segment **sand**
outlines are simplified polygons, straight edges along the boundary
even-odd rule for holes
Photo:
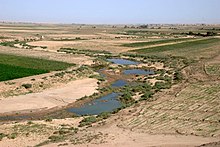
[[[5,54],[11,54],[21,56],[26,56],[30,57],[39,58],[50,60],[60,61],[69,63],[73,63],[81,65],[91,65],[93,63],[91,58],[87,56],[81,55],[73,55],[62,53],[53,52],[45,50],[40,50],[22,49],[8,47],[0,46],[0,53]]]
[[[37,26],[36,30],[32,27],[26,26],[16,29],[16,26],[10,25],[6,27],[0,26],[0,34],[7,36],[13,39],[18,39],[20,40],[38,35],[46,38],[42,41],[29,42],[31,45],[42,46],[47,46],[47,49],[38,48],[30,49],[23,49],[7,47],[0,47],[0,52],[5,53],[28,56],[79,64],[92,64],[92,58],[81,55],[71,55],[55,52],[61,47],[70,47],[80,49],[103,50],[109,51],[115,53],[123,52],[140,48],[129,48],[120,46],[121,44],[128,43],[156,40],[152,38],[161,39],[164,37],[152,35],[144,39],[140,36],[121,35],[117,33],[122,33],[127,30],[116,28],[115,29],[108,27],[104,28],[98,27],[92,30],[92,26],[56,26],[52,25],[46,26]],[[174,107],[170,104],[160,110],[154,109],[147,109],[145,104],[139,104],[141,105],[136,107],[137,111],[132,114],[127,110],[121,116],[119,111],[114,117],[110,117],[103,126],[95,126],[84,130],[86,135],[87,131],[96,134],[101,131],[104,134],[108,134],[108,137],[103,137],[104,142],[106,143],[100,144],[87,143],[79,145],[73,145],[68,142],[68,146],[84,147],[89,146],[101,147],[108,146],[112,147],[119,146],[133,147],[152,146],[175,146],[180,147],[201,145],[202,144],[212,142],[219,141],[219,136],[215,137],[206,137],[190,135],[191,130],[195,127],[182,127],[183,131],[187,131],[185,135],[181,135],[173,130],[177,127],[181,126],[182,121],[178,124],[171,120],[165,121],[167,119],[159,119],[161,115],[155,115],[154,119],[160,121],[158,124],[149,124],[150,118],[146,114],[157,111],[161,114],[174,111],[166,110],[167,106]],[[47,109],[55,107],[61,107],[73,102],[82,97],[96,92],[97,84],[97,80],[89,78],[70,82],[67,84],[62,84],[58,87],[54,87],[38,93],[33,93],[25,95],[11,97],[0,100],[0,113],[6,113],[22,111],[29,111],[33,109]],[[5,138],[0,142],[0,146],[5,147],[12,147],[33,146],[47,139],[51,134],[36,135],[34,131],[32,136],[19,136],[14,139],[9,139]],[[52,125],[58,127],[63,124],[68,124],[74,127],[76,127],[81,118],[71,118],[67,119],[54,120],[50,122],[41,121],[33,123],[46,123],[48,127]],[[179,96],[170,98],[169,93],[162,93],[158,103],[166,104],[166,100],[174,103]],[[67,41],[48,41],[53,38],[68,37],[72,38],[79,37],[89,40]],[[126,125],[126,118],[128,124],[131,119],[140,119],[139,130]],[[9,124],[0,125],[0,133],[5,131],[5,129],[9,126],[17,125],[12,122]],[[189,72],[191,77],[202,77],[196,70],[196,74],[193,72]],[[174,44],[182,42],[176,42],[174,43],[170,43],[151,46],[144,46],[143,48]],[[211,48],[203,51],[203,55],[209,55],[213,49]],[[206,64],[210,64],[219,63],[219,57],[216,57],[215,61]],[[58,143],[56,144],[50,144],[46,146],[57,146],[63,143]],[[163,65],[157,65],[157,69],[159,67],[163,68]],[[152,102],[150,105],[152,106],[158,102]],[[191,119],[188,123],[193,125]],[[196,116],[196,110],[192,113]],[[181,116],[187,115],[187,113],[183,112],[184,115],[180,115]],[[174,125],[174,129],[168,128]],[[146,110],[144,115],[142,110]],[[175,110],[175,114],[179,115],[179,114]],[[200,122],[199,118],[195,121]],[[218,46],[216,46],[216,50],[218,50]],[[154,132],[152,128],[156,128]],[[155,82],[154,79],[150,82]],[[175,94],[178,87],[175,89]],[[48,130],[52,133],[53,130]],[[204,122],[202,125],[206,125]],[[218,129],[218,126],[214,127]]]
[[[103,126],[98,126],[93,128],[89,128],[85,130],[81,130],[79,134],[86,136],[91,133],[92,134],[97,134],[101,132],[103,135],[99,138],[95,138],[89,143],[79,144],[73,145],[70,141],[56,143],[52,143],[44,146],[45,147],[56,147],[61,145],[67,143],[66,147],[102,147],[147,147],[151,146],[164,147],[192,147],[212,142],[216,142],[219,141],[219,138],[207,137],[196,136],[188,135],[187,136],[175,134],[150,134],[146,133],[138,132],[128,129],[124,129],[117,126],[117,119],[115,123],[107,124]],[[35,132],[32,136],[27,137],[23,136],[19,136],[14,139],[9,139],[5,138],[0,142],[0,146],[5,147],[5,146],[10,147],[14,147],[33,146],[47,140],[49,134],[40,135]],[[45,124],[49,127],[53,127],[58,128],[62,125],[68,125],[76,127],[79,122],[82,118],[68,118],[64,119],[55,119],[51,122],[39,121],[33,121],[33,123],[38,124]],[[9,128],[9,127],[13,128],[13,126],[18,124],[6,124],[1,126],[1,129]],[[22,122],[18,125],[23,125],[27,124],[27,122]],[[51,133],[55,130],[52,129],[45,132]],[[100,140],[103,141],[101,144]]]
[[[74,145],[68,142],[68,147],[120,147],[153,147],[151,146],[160,147],[192,147],[207,143],[219,141],[219,139],[217,138],[205,137],[188,135],[188,136],[181,135],[163,134],[150,134],[132,131],[128,129],[124,129],[120,128],[113,124],[113,125],[109,126],[105,126],[97,128],[93,128],[94,132],[92,133],[95,134],[98,132],[102,132],[102,134],[109,134],[107,135],[108,137],[107,138],[103,137],[103,139],[104,143],[99,143],[99,142],[94,140],[94,141],[90,143],[80,144]],[[53,144],[49,144],[44,147],[56,147],[60,144],[65,144],[63,143],[55,143]]]
[[[67,104],[75,102],[78,99],[86,95],[92,95],[95,91],[96,93],[97,83],[97,79],[86,78],[85,79],[73,81],[68,83],[69,84],[62,85],[58,87],[49,89],[39,93],[33,93],[25,95],[15,96],[6,98],[2,98],[2,100],[0,100],[0,113],[5,113],[23,111],[39,109],[49,109],[55,107],[59,107],[67,105]]]
[[[60,46],[61,47],[65,45],[70,45],[82,43],[82,41],[37,41],[35,42],[30,42],[27,44],[34,46],[40,46],[55,47],[59,47]]]

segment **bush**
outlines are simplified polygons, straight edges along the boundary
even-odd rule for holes
[[[60,73],[55,73],[54,76],[61,77],[62,77],[66,74],[63,72],[58,72]]]
[[[0,142],[4,137],[8,136],[6,134],[2,133],[0,133]]]
[[[27,89],[31,88],[32,86],[32,84],[22,84],[23,87]]]
[[[48,138],[51,142],[59,142],[64,140],[64,136],[60,135],[61,136],[53,136],[55,135],[51,136]]]
[[[17,133],[13,133],[7,137],[10,139],[15,139],[17,137]]]
[[[108,112],[103,112],[96,117],[102,119],[108,119],[106,118],[110,117],[110,113]]]
[[[144,93],[145,94],[141,96],[142,101],[143,100],[146,100],[152,97],[154,93],[152,91],[148,91]]]
[[[177,81],[181,81],[183,79],[182,76],[181,72],[179,71],[175,71],[174,76],[174,80]]]
[[[151,85],[148,83],[147,83],[142,86],[146,92],[146,89],[148,91],[152,89]]]
[[[28,121],[27,124],[30,125],[35,124],[31,121]]]
[[[88,77],[91,78],[95,78],[99,81],[105,81],[105,78],[100,75],[92,75]]]
[[[81,40],[81,38],[80,37],[76,37],[75,40]]]
[[[123,94],[120,99],[123,103],[127,104],[133,102],[132,93],[130,91],[126,91],[124,92],[123,93]]]
[[[165,82],[156,82],[154,86],[154,89],[169,89],[171,87],[171,83],[169,82],[163,83]]]
[[[216,36],[217,34],[218,33],[212,32],[207,32],[206,36]]]
[[[52,118],[50,117],[48,117],[44,120],[47,122],[51,122],[52,120]]]
[[[97,120],[97,118],[93,116],[88,117],[84,118],[81,122],[80,120],[80,124],[79,127],[88,126],[86,125],[91,125],[91,124],[96,122]]]
[[[48,47],[46,46],[41,46],[41,48],[46,49]]]

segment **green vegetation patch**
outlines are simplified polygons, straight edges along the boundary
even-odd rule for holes
[[[95,56],[95,57],[100,54],[107,55],[111,55],[111,53],[107,51],[103,50],[96,50],[82,49],[68,48],[60,48],[60,49],[56,51],[61,52],[66,52],[68,55],[68,53],[71,54],[69,53],[74,54],[83,54],[89,56]]]
[[[169,45],[160,46],[156,47],[145,48],[136,50],[132,50],[135,52],[142,53],[156,53],[170,51],[179,51],[183,50],[185,51],[189,51],[197,49],[198,50],[205,47],[208,47],[210,44],[219,42],[220,40],[220,39],[216,38],[209,38],[207,39],[199,40],[186,42],[180,43]]]
[[[0,39],[8,39],[9,37],[0,36]]]
[[[6,134],[2,133],[0,133],[0,142],[4,137],[8,136]]]
[[[58,61],[54,61],[43,59],[27,57],[22,56],[10,55],[4,54],[0,54],[0,64],[3,64],[17,66],[27,68],[38,69],[50,71],[56,71],[63,70],[71,66],[75,65],[76,64],[72,64]]]
[[[15,40],[15,41],[1,42],[0,45],[3,46],[7,46],[17,48],[15,45],[18,44],[21,46],[22,46],[22,48],[28,49],[32,49],[38,47],[42,47],[40,48],[45,49],[48,47],[46,46],[33,46],[26,43],[28,42],[24,41]]]
[[[39,69],[23,68],[23,67],[8,65],[0,64],[0,81],[5,81],[18,78],[26,77],[28,76],[40,74],[48,72],[49,71]]]
[[[85,118],[81,121],[80,122],[80,123],[79,127],[88,126],[86,125],[91,125],[93,123],[97,122],[97,118],[94,116],[90,116]]]
[[[213,65],[208,65],[206,66],[206,70],[207,74],[214,75],[220,75],[220,64],[211,64]]]
[[[17,39],[16,41],[2,42],[1,41],[0,45],[3,46],[16,47],[14,45],[19,43],[19,41]]]
[[[152,45],[157,45],[167,43],[171,43],[178,42],[182,41],[193,40],[192,38],[180,38],[178,39],[173,39],[161,40],[155,41],[145,42],[141,42],[131,43],[121,45],[124,47],[140,47]]]
[[[52,71],[64,70],[65,69],[69,67],[75,65],[73,64],[65,63],[63,62],[53,61],[42,59],[41,59],[26,57],[12,55],[0,54],[0,81],[4,81],[18,78],[45,73]]]

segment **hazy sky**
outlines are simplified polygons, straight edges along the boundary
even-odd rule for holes
[[[220,23],[220,0],[0,0],[0,21],[12,21],[39,22],[62,23],[97,23],[101,24],[106,23],[116,24],[135,23]]]

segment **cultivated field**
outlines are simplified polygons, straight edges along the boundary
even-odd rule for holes
[[[20,147],[25,146],[144,146],[218,146],[220,141],[220,77],[220,25],[214,25],[133,25],[128,26],[120,25],[85,25],[21,24],[0,23],[0,142],[0,146]],[[113,104],[112,99],[98,99],[112,93],[121,93],[117,99],[121,106],[114,110],[93,115],[79,116],[75,113],[69,113],[68,108],[83,108],[84,104],[89,104],[85,108],[94,106],[99,103],[101,108],[109,107],[109,105],[104,106],[100,104]],[[133,75],[125,72],[139,72]],[[116,83],[121,86],[112,87]],[[121,63],[114,63],[115,60]]]
[[[0,54],[1,58],[0,59],[0,70],[1,72],[0,81],[12,80],[13,79],[40,74],[46,73],[51,71],[55,71],[67,69],[69,67],[74,66],[74,64],[70,64],[62,62],[48,60],[33,58],[17,56],[12,55]]]

